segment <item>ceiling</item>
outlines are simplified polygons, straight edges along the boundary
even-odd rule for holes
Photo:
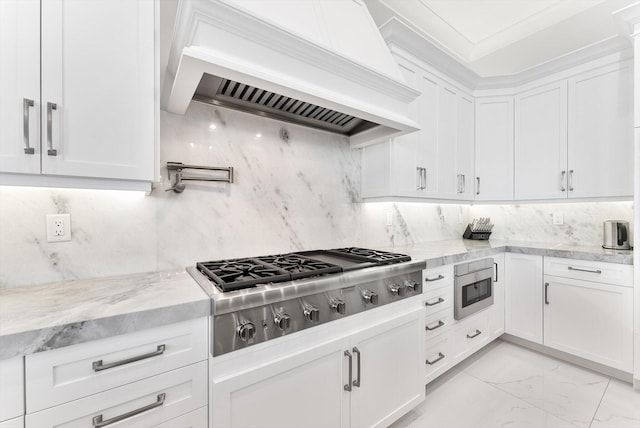
[[[628,39],[622,36],[623,28],[611,13],[633,3],[638,0],[364,0],[379,27],[394,17],[409,26],[438,48],[451,56],[481,77],[516,75],[549,62],[578,52],[605,46],[610,50],[631,46]]]

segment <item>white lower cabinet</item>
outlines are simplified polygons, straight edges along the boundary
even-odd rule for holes
[[[455,325],[453,333],[453,357],[454,363],[460,362],[465,358],[481,348],[492,340],[490,333],[490,318],[491,310],[487,308],[460,321]]]
[[[592,277],[608,272],[599,266],[587,267],[582,270],[570,270],[565,277],[545,275],[544,336],[544,344],[549,347],[627,372],[633,372],[633,282],[617,285],[574,278],[591,272]],[[632,266],[612,265],[616,269],[632,271]],[[559,259],[545,258],[545,269],[554,262]],[[581,262],[588,265],[590,262]]]
[[[543,256],[506,253],[505,258],[505,275],[506,279],[505,298],[505,332],[510,334],[539,344],[543,344]]]
[[[0,421],[10,420],[7,427],[16,425],[15,419],[24,415],[24,358],[21,356],[0,360]],[[5,428],[1,422],[0,428]]]
[[[65,428],[94,426],[94,427],[111,425],[119,421],[128,427],[151,427],[168,420],[195,410],[207,405],[207,361],[181,368],[70,402],[26,416],[26,428],[39,428],[54,427]]]
[[[425,343],[425,384],[430,382],[448,370],[453,364],[452,341],[452,329],[450,328]]]
[[[494,303],[490,310],[490,334],[492,338],[496,338],[502,335],[505,331],[505,255],[503,254],[493,255],[494,263],[494,274],[493,285]]]
[[[1,422],[0,423],[0,428],[24,428],[24,418],[23,416],[8,420]]]
[[[423,369],[422,331],[424,322],[423,309],[415,307],[411,312],[377,323],[369,312],[361,324],[373,324],[370,328],[345,335],[338,339],[304,348],[295,353],[252,365],[250,369],[230,369],[228,375],[214,370],[212,421],[213,428],[325,427],[386,427],[424,399],[424,384],[420,376]],[[254,356],[249,348],[239,356],[252,362]],[[283,340],[280,344],[264,346],[286,346],[289,342]],[[338,328],[335,323],[327,328]],[[273,355],[278,355],[278,350],[274,350]]]

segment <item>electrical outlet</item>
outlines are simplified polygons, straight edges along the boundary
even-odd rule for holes
[[[555,225],[561,225],[564,223],[563,218],[563,213],[561,212],[553,212],[552,221],[554,226]]]
[[[386,215],[386,226],[392,226],[393,224],[393,216],[392,212],[387,212]]]
[[[53,215],[46,215],[46,220],[47,242],[56,242],[71,241],[71,231],[70,214],[55,214]]]

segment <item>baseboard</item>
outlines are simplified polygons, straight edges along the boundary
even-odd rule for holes
[[[632,373],[620,370],[560,351],[508,334],[504,334],[499,338],[505,341],[510,342],[553,357],[588,369],[623,381],[629,383],[633,383],[635,389],[640,389],[640,379],[634,379]]]

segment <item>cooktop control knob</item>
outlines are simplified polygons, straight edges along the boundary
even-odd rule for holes
[[[396,295],[400,297],[404,297],[405,296],[407,291],[407,287],[403,284],[395,284],[395,283],[391,285],[390,290],[393,295]]]
[[[366,303],[374,305],[377,305],[379,297],[377,293],[370,290],[364,290],[362,294],[363,297]]]
[[[314,322],[318,322],[319,320],[319,310],[316,306],[308,305],[304,307],[303,312],[304,317],[309,321]]]
[[[237,333],[240,339],[245,342],[251,341],[254,337],[256,331],[255,326],[252,322],[246,321],[242,321],[237,328]]]
[[[274,316],[274,322],[279,329],[283,331],[288,329],[290,328],[291,318],[289,314],[282,312],[284,313],[279,313]]]
[[[332,298],[331,301],[330,306],[331,304],[331,310],[336,313],[343,314],[347,313],[346,312],[346,306],[345,302],[341,299],[337,298]]]
[[[414,292],[418,291],[418,284],[416,281],[412,280],[405,280],[404,283],[407,288]]]

